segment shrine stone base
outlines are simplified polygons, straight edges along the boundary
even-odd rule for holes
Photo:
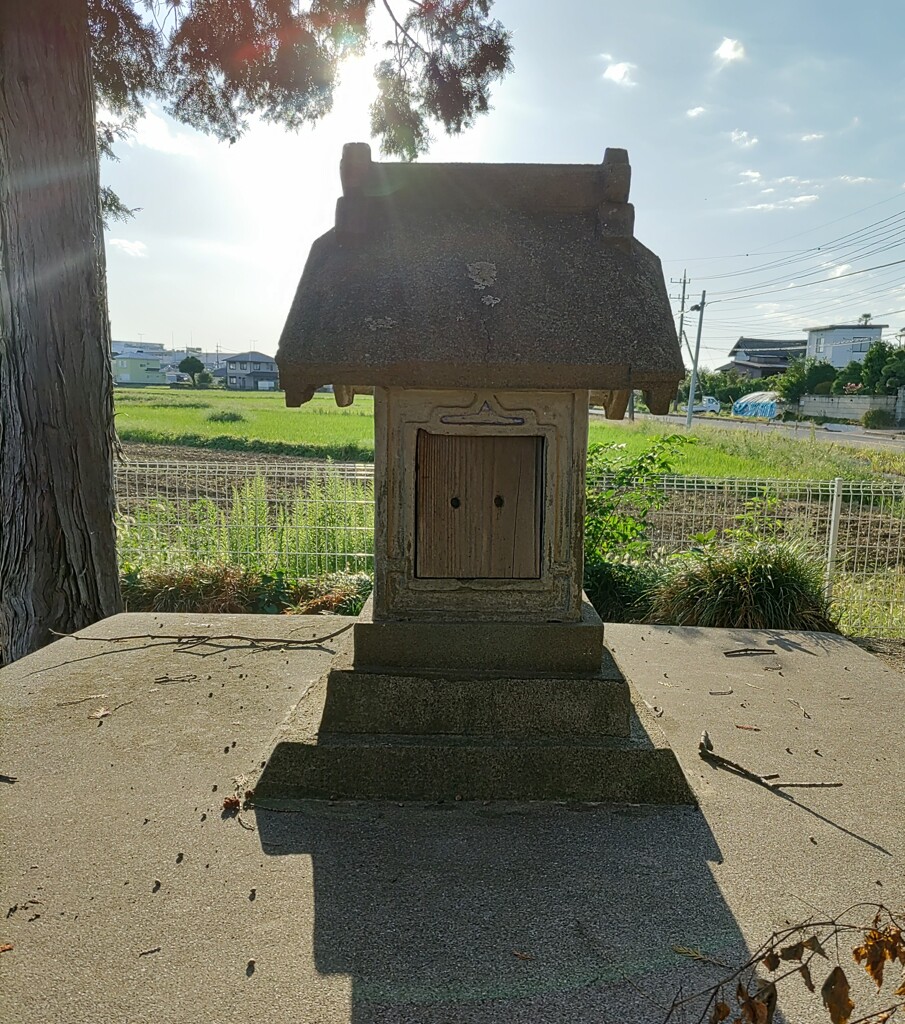
[[[372,623],[366,609],[349,643],[337,652],[332,665],[280,729],[256,788],[257,798],[270,801],[306,799],[475,800],[563,800],[663,804],[695,802],[677,760],[643,701],[635,701],[628,682],[600,641],[602,628],[592,608],[583,622],[570,625],[551,623],[547,649],[531,640],[539,628],[511,623],[472,626],[466,643],[463,623],[448,623],[446,633],[432,622],[419,639],[418,623]],[[498,646],[492,671],[474,671],[475,650],[493,654],[491,633],[496,629]],[[431,649],[442,669],[411,668],[413,662],[427,662]],[[592,670],[588,668],[589,639],[599,626]],[[508,663],[498,650],[516,652],[516,669],[502,670]],[[563,664],[583,666],[585,671],[551,670]],[[383,651],[377,641],[385,625],[388,642]],[[512,636],[521,636],[526,645],[520,651]],[[569,652],[586,652],[571,662]],[[362,659],[361,636],[368,656]]]

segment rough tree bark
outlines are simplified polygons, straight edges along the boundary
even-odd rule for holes
[[[121,609],[115,546],[113,478],[113,409],[104,259],[86,0],[0,0],[0,665],[22,656],[53,639],[50,629],[69,633]]]

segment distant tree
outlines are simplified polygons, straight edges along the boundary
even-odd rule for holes
[[[878,340],[871,345],[866,354],[862,366],[862,382],[866,393],[873,394],[887,394],[886,382],[887,376],[884,372],[884,366],[889,363],[894,353],[892,346],[882,340]]]
[[[856,389],[863,389],[863,364],[856,360],[852,360],[838,372],[836,379],[832,385],[831,390],[832,394],[852,394]]]
[[[836,377],[836,369],[828,362],[805,358],[793,360],[787,370],[778,380],[777,389],[784,400],[790,404],[797,404],[805,394],[813,393],[818,384],[828,381],[832,384]]]
[[[195,383],[196,387],[207,388],[212,384],[214,379],[211,373],[206,370],[202,370],[196,374]]]
[[[882,372],[885,382],[886,391],[890,394],[895,394],[899,388],[905,386],[905,349],[900,348],[893,350],[890,360],[882,368]]]
[[[204,365],[201,360],[194,356],[190,355],[182,359],[178,365],[179,371],[189,375],[192,381],[193,386],[197,386],[196,376],[204,371]]]
[[[698,398],[702,395],[713,395],[722,405],[729,405],[748,390],[750,382],[733,369],[728,371],[718,371],[700,370],[698,377]],[[690,388],[690,371],[686,375],[679,387],[679,402],[687,402]]]
[[[146,97],[158,97],[173,116],[222,140],[236,140],[255,116],[291,129],[317,121],[331,109],[338,67],[345,56],[365,52],[373,0],[5,0],[0,5],[0,662],[12,660],[49,641],[53,631],[71,632],[121,609],[113,516],[113,405],[102,218],[129,211],[101,194],[97,146],[111,145],[117,133],[97,123],[94,106],[101,102],[122,123],[141,114]],[[372,129],[386,152],[412,158],[429,148],[431,123],[459,133],[489,108],[490,86],[511,69],[511,36],[490,16],[491,0],[383,0],[392,25],[386,57],[377,68],[378,98],[371,109]]]
[[[864,313],[859,316],[857,323],[862,326],[867,326],[870,322],[872,318],[872,313]]]

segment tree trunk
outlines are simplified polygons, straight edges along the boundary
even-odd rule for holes
[[[121,610],[114,530],[112,381],[94,108],[86,0],[0,0],[0,664],[17,659],[53,639],[52,631],[71,632]]]

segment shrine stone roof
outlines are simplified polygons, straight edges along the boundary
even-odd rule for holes
[[[421,388],[642,389],[653,395],[671,393],[685,371],[659,259],[633,237],[634,209],[628,202],[630,170],[626,151],[609,149],[601,165],[422,164],[373,162],[367,144],[345,145],[340,169],[344,195],[337,201],[336,226],[314,242],[284,328],[276,358],[289,406],[307,401],[318,387],[333,383],[338,396],[374,386]]]

